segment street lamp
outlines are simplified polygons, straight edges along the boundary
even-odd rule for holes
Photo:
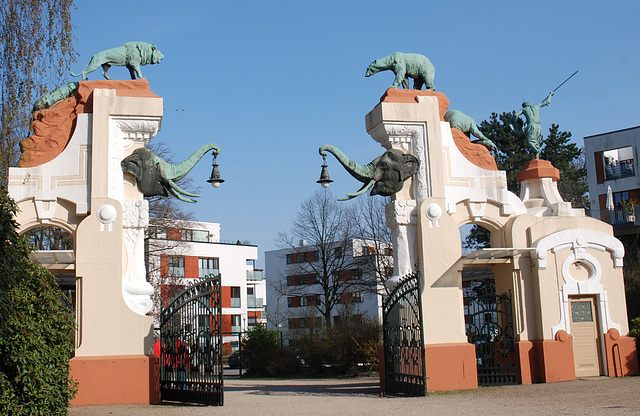
[[[218,188],[223,181],[225,180],[221,179],[218,167],[219,166],[216,162],[217,157],[217,153],[214,153],[213,162],[213,167],[211,175],[207,182],[211,183],[211,184],[214,188]]]
[[[320,178],[316,183],[320,183],[323,188],[328,188],[331,182],[333,182],[330,178],[328,173],[326,157],[327,156],[323,155],[323,161],[321,173]]]

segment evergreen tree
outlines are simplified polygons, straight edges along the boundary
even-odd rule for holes
[[[75,395],[76,387],[69,375],[69,360],[73,357],[75,324],[72,311],[63,304],[63,296],[53,276],[43,267],[28,258],[32,248],[25,237],[17,235],[17,224],[13,217],[17,209],[16,204],[9,197],[4,188],[0,185],[0,372],[0,415],[66,415],[70,399]]]
[[[570,142],[571,132],[560,131],[558,124],[552,124],[549,130],[549,135],[542,140],[543,147],[541,153],[541,159],[550,161],[560,172],[560,179],[558,183],[558,190],[565,201],[571,202],[574,208],[589,208],[588,189],[586,169],[583,151],[574,143]],[[482,122],[479,127],[483,134],[497,145],[498,151],[495,157],[498,169],[506,171],[508,189],[519,196],[520,190],[516,175],[522,170],[524,165],[535,157],[532,150],[528,147],[525,134],[513,132],[509,126],[509,121],[515,112],[505,112],[499,115],[492,112],[490,119]],[[463,243],[463,247],[467,249],[473,249],[489,247],[490,232],[482,227],[474,226]]]

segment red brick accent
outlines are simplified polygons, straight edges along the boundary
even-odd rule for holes
[[[190,278],[199,278],[199,264],[197,256],[185,256],[185,277]]]

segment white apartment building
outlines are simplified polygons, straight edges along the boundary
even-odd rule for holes
[[[255,268],[258,252],[258,246],[237,242],[223,242],[220,237],[220,224],[201,222],[180,222],[178,227],[150,227],[150,236],[147,240],[148,252],[148,280],[156,289],[157,304],[154,308],[154,315],[159,317],[159,308],[164,307],[181,290],[183,286],[193,280],[219,274],[221,275],[222,293],[222,315],[225,355],[238,348],[239,334],[258,323],[263,323],[266,289],[263,271]]]
[[[640,204],[640,174],[638,156],[640,148],[640,126],[636,127],[584,137],[584,150],[587,170],[591,211],[591,216],[598,218],[613,225],[615,235],[619,236],[632,233],[637,233],[638,229],[633,225],[637,220],[630,206]],[[609,204],[606,203],[609,196]]]
[[[290,330],[318,327],[322,325],[323,319],[316,305],[323,301],[322,286],[318,284],[313,269],[320,266],[319,252],[312,246],[307,246],[304,241],[298,247],[269,251],[265,252],[265,269],[267,284],[267,304],[266,315],[268,328],[278,330],[286,341]],[[384,288],[371,264],[375,264],[382,276],[390,276],[392,269],[392,253],[391,244],[370,242],[360,239],[353,239],[345,253],[337,244],[333,251],[333,256],[346,256],[348,261],[343,262],[347,266],[337,274],[336,279],[347,281],[353,279],[368,283],[353,285],[345,284],[339,291],[338,305],[332,310],[332,322],[336,323],[344,315],[346,307],[351,317],[376,317],[382,323],[382,295]]]

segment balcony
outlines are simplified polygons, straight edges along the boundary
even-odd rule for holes
[[[600,220],[612,225],[615,237],[619,237],[624,235],[639,234],[640,232],[640,222],[636,221],[636,219],[640,220],[640,206],[633,206],[634,214],[631,214],[628,209],[620,208],[613,210],[595,210],[587,211],[586,215]]]
[[[259,298],[248,298],[247,301],[247,308],[256,308],[260,309],[263,308],[263,299]]]
[[[612,180],[635,176],[635,172],[633,163],[633,159],[629,161],[623,161],[619,164],[615,165],[605,165],[605,180]]]
[[[247,270],[246,273],[246,280],[249,281],[260,281],[264,280],[264,277],[263,270]]]
[[[586,214],[591,217],[596,218],[602,221],[612,225],[633,225],[635,221],[635,215],[629,213],[627,209],[621,208],[617,208],[613,210],[594,210],[586,211]]]

